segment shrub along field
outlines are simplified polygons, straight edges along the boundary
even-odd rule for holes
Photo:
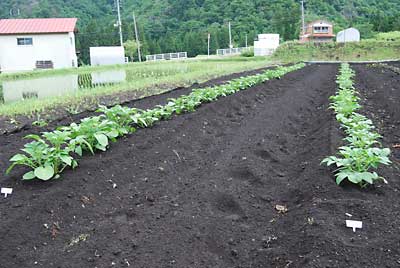
[[[273,68],[201,87],[177,89],[163,94],[108,107],[103,106],[96,112],[88,112],[44,126],[36,126],[1,135],[0,169],[5,172],[9,166],[15,164],[0,181],[0,187],[13,187],[13,194],[0,199],[0,254],[5,267],[201,267],[398,267],[400,253],[397,236],[400,231],[400,208],[398,171],[400,167],[400,76],[392,70],[381,66],[337,64],[298,64]],[[345,226],[345,220],[361,220],[364,227],[354,232]]]

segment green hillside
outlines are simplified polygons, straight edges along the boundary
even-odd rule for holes
[[[231,20],[234,41],[236,46],[244,46],[246,34],[251,41],[258,33],[276,32],[281,34],[283,40],[289,40],[296,39],[299,33],[300,25],[300,6],[299,1],[289,0],[233,0],[229,1],[223,0],[122,0],[122,6],[125,40],[133,38],[132,11],[136,12],[143,45],[146,54],[151,54],[163,52],[186,51],[192,56],[206,53],[206,46],[207,33],[211,32],[211,50],[228,47],[228,39],[227,22]],[[111,45],[118,44],[117,30],[113,25],[117,19],[113,0],[1,0],[0,5],[0,18],[19,17],[79,17],[78,47],[81,52],[81,59],[86,63],[88,56],[88,47],[95,45]],[[400,30],[400,0],[308,0],[306,6],[307,21],[317,18],[325,18],[335,22],[335,32],[351,25],[359,28],[363,37],[370,37],[376,32],[384,32],[396,30]]]

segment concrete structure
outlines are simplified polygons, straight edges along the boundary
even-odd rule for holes
[[[359,42],[360,40],[360,33],[357,29],[353,28],[349,28],[339,32],[337,35],[336,41],[339,43],[354,42]]]
[[[111,46],[107,47],[90,47],[90,58],[91,66],[110,65],[121,64],[125,64],[126,61],[125,56],[125,51],[124,47],[118,46]]]
[[[76,18],[55,18],[51,19],[0,19],[0,72],[6,72],[29,71],[36,69],[53,68],[55,69],[77,67],[77,59],[75,47],[75,42]]]
[[[254,56],[267,56],[273,54],[274,51],[279,47],[280,41],[280,35],[278,34],[259,34],[258,37],[258,41],[254,41]]]
[[[323,20],[318,20],[310,23],[309,23],[305,26],[304,33],[301,34],[300,38],[300,42],[312,42],[317,43],[332,42],[335,36],[333,33],[333,24],[327,21]]]

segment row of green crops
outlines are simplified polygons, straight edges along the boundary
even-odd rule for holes
[[[21,154],[17,154],[10,159],[12,163],[5,173],[9,174],[16,165],[28,166],[31,170],[23,176],[23,180],[31,180],[36,178],[42,180],[49,180],[55,178],[59,178],[61,173],[68,167],[76,168],[80,157],[86,152],[93,154],[97,151],[107,151],[110,141],[114,142],[118,138],[135,132],[137,128],[144,128],[152,126],[156,121],[169,119],[174,113],[179,114],[193,111],[200,105],[248,88],[274,78],[279,78],[289,72],[302,68],[306,64],[300,63],[286,67],[279,67],[273,70],[268,70],[261,74],[235,79],[224,85],[193,90],[189,95],[184,95],[176,99],[170,99],[166,105],[156,107],[146,111],[133,108],[123,107],[119,105],[109,108],[100,106],[101,115],[83,119],[79,124],[73,123],[69,126],[60,127],[52,132],[44,132],[40,135],[29,135],[25,137],[34,141],[25,144]]]
[[[346,145],[339,148],[338,156],[332,156],[325,158],[322,162],[329,166],[334,164],[338,167],[335,174],[337,185],[346,179],[352,183],[357,184],[363,187],[373,183],[378,180],[382,180],[386,182],[384,178],[378,175],[375,170],[379,167],[380,164],[389,165],[391,162],[388,157],[390,154],[390,149],[386,148],[381,148],[379,141],[381,137],[376,131],[371,120],[356,112],[361,108],[357,91],[354,89],[352,78],[356,75],[347,63],[342,63],[337,82],[339,89],[336,95],[330,98],[331,102],[330,108],[334,110],[337,119],[344,131],[346,135],[344,139]]]

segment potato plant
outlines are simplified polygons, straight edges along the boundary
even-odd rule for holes
[[[390,149],[386,148],[373,147],[380,145],[378,139],[382,137],[375,130],[372,121],[363,115],[356,112],[362,106],[358,103],[359,99],[358,94],[354,88],[352,80],[354,73],[348,64],[342,64],[337,81],[339,89],[336,95],[329,98],[332,102],[330,106],[336,114],[336,118],[347,136],[343,140],[348,144],[339,148],[338,156],[331,156],[326,158],[321,162],[327,166],[336,165],[337,168],[335,172],[336,182],[339,185],[342,181],[347,180],[362,187],[373,184],[377,181],[382,180],[386,182],[384,178],[378,175],[376,171],[381,164],[388,165],[392,162],[389,159]]]
[[[47,180],[59,177],[66,167],[74,168],[78,166],[78,159],[86,153],[95,154],[96,151],[106,151],[111,141],[115,142],[118,138],[135,132],[137,128],[148,128],[158,121],[170,119],[173,114],[181,114],[187,112],[192,112],[203,103],[214,101],[221,97],[227,96],[274,78],[279,78],[287,73],[305,67],[304,62],[295,65],[277,68],[273,70],[268,70],[261,74],[235,79],[223,85],[201,89],[194,89],[189,95],[185,95],[175,99],[170,99],[166,105],[153,108],[146,111],[134,108],[124,107],[117,105],[110,108],[101,105],[97,111],[100,115],[82,119],[80,123],[73,123],[68,126],[60,127],[52,132],[45,132],[40,135],[29,135],[25,137],[34,140],[23,147],[23,154],[17,154],[10,159],[11,164],[7,171],[8,175],[16,165],[28,166],[31,170],[23,176],[23,180],[30,180],[34,179]]]

